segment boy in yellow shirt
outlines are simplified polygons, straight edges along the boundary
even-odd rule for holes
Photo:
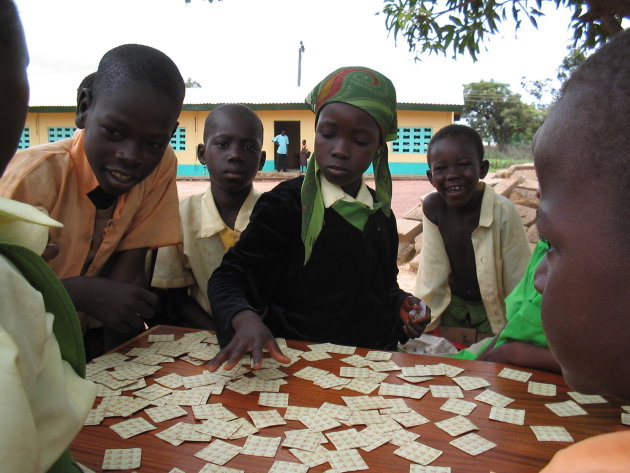
[[[50,242],[59,248],[59,254],[48,262],[68,291],[77,309],[91,317],[82,319],[83,328],[105,326],[91,330],[86,338],[91,357],[114,347],[142,329],[145,319],[153,316],[156,296],[147,289],[144,262],[147,249],[181,242],[176,184],[176,159],[169,143],[175,129],[185,93],[184,83],[177,67],[164,53],[147,46],[128,44],[112,49],[101,60],[91,86],[81,90],[75,121],[80,128],[71,139],[40,145],[18,152],[0,183],[1,195],[39,207],[65,226],[51,229]]]
[[[484,159],[483,143],[477,132],[468,126],[450,125],[438,131],[429,143],[428,162],[431,169],[426,173],[436,191],[425,197],[423,207],[423,241],[420,265],[414,294],[425,302],[431,311],[432,321],[427,330],[433,330],[440,324],[440,335],[466,346],[489,334],[498,333],[506,324],[504,299],[516,286],[522,277],[530,257],[529,247],[521,220],[514,206],[508,199],[494,193],[492,187],[479,182],[488,173],[488,161]]]
[[[264,163],[261,152],[263,137],[263,125],[257,115],[245,105],[231,104],[218,107],[206,119],[204,131],[204,143],[198,146],[197,156],[201,164],[207,166],[210,177],[210,186],[204,194],[193,195],[179,202],[182,222],[183,244],[161,248],[158,252],[152,282],[153,287],[167,289],[169,310],[173,312],[177,323],[192,327],[214,329],[207,292],[207,283],[215,269],[219,266],[226,251],[234,245],[249,222],[250,215],[260,194],[251,185],[257,173]]]
[[[95,397],[95,386],[85,379],[85,357],[79,324],[72,304],[61,284],[46,264],[34,251],[41,253],[46,245],[48,227],[61,225],[29,205],[0,197],[0,320],[0,388],[2,392],[0,442],[0,468],[3,473],[81,472],[69,453],[68,447],[81,428]],[[0,119],[0,176],[13,155],[25,122],[29,91],[26,70],[28,55],[21,24],[12,0],[0,0]]]

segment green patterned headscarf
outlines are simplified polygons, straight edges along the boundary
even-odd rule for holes
[[[388,151],[386,142],[397,139],[396,96],[395,89],[391,81],[381,73],[365,67],[343,67],[331,73],[312,90],[305,100],[310,109],[316,114],[316,124],[322,107],[332,102],[340,102],[356,106],[369,114],[376,122],[380,128],[382,143],[377,155],[374,160],[373,165],[376,188],[376,200],[375,207],[379,207],[389,217],[391,213],[392,182],[388,164]],[[305,265],[310,258],[313,246],[319,235],[323,226],[324,208],[319,182],[319,169],[316,162],[317,148],[309,162],[301,192],[302,214],[302,227],[301,234],[305,249]]]

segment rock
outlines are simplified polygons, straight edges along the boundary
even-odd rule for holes
[[[532,244],[537,244],[540,238],[537,228],[536,224],[534,223],[527,229],[526,234],[527,238],[531,245]]]
[[[512,176],[513,172],[514,171],[510,168],[502,170],[496,172],[496,177],[504,179],[510,178]]]
[[[422,244],[423,234],[421,233],[415,238],[414,242],[414,246],[416,253],[420,253],[422,248]]]
[[[405,219],[419,221],[420,221],[421,223],[423,214],[422,207],[422,202],[420,202],[417,206],[408,211],[403,217]]]
[[[528,179],[524,179],[519,186],[520,187],[530,190],[538,191],[539,189],[539,185],[537,180]]]
[[[415,256],[415,249],[413,244],[405,242],[400,242],[398,247],[397,264],[400,265],[404,264],[410,260]]]
[[[533,162],[529,163],[517,164],[511,166],[510,169],[514,171],[529,170],[533,170],[535,169],[534,164]]]
[[[413,244],[414,238],[422,232],[422,223],[415,220],[410,220],[403,218],[397,220],[397,224],[399,239],[400,242],[403,242]]]
[[[534,169],[524,169],[522,170],[515,170],[512,175],[512,177],[521,177],[525,180],[536,180],[536,174]]]
[[[488,185],[494,187],[498,184],[504,181],[503,180],[503,179],[495,177],[491,178],[486,177],[483,181],[484,182]]]
[[[534,208],[538,208],[539,200],[536,194],[536,191],[519,187],[516,187],[510,194],[509,198],[513,203],[530,207]]]
[[[417,255],[413,257],[409,263],[409,267],[410,271],[417,273],[418,269],[419,269],[420,257],[420,253],[417,254]]]
[[[519,204],[515,204],[515,208],[516,208],[521,218],[522,223],[525,227],[529,227],[533,223],[535,222],[536,218],[536,210],[533,208],[525,206]]]
[[[494,192],[505,197],[509,197],[513,190],[519,185],[523,178],[517,177],[519,178],[513,178],[505,179],[501,182],[494,186]]]

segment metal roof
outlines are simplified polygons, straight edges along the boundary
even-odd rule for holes
[[[304,100],[311,87],[275,87],[261,84],[258,88],[253,85],[238,87],[228,87],[217,84],[217,86],[186,89],[186,93],[183,110],[211,110],[220,104],[229,103],[241,103],[246,104],[255,110],[307,110]],[[459,87],[454,90],[444,90],[419,86],[413,88],[413,84],[407,87],[397,86],[399,110],[436,110],[459,111],[463,110],[463,88]],[[31,82],[30,112],[65,112],[74,111],[76,103],[76,86],[69,87],[65,84],[56,84],[49,82],[44,86]]]

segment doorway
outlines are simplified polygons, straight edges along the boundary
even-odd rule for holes
[[[289,143],[287,149],[287,163],[288,169],[295,170],[299,169],[300,136],[300,121],[274,121],[274,136],[276,136],[284,130],[289,139]]]

